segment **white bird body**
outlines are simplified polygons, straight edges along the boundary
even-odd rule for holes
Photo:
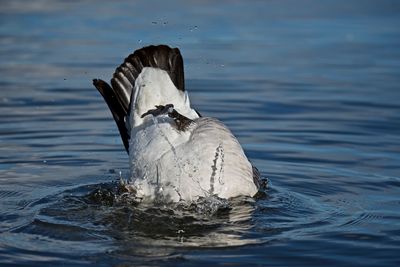
[[[142,68],[132,84],[129,113],[124,119],[124,123],[129,135],[128,150],[129,148],[131,178],[128,185],[129,191],[135,192],[137,198],[147,201],[161,200],[166,202],[191,201],[197,200],[199,197],[216,196],[226,199],[242,195],[253,196],[258,192],[258,187],[255,183],[253,169],[238,141],[226,126],[216,119],[207,117],[200,117],[196,111],[191,108],[187,92],[179,89],[171,79],[171,74],[163,69],[147,66]],[[172,109],[189,122],[183,127],[179,127],[181,121],[170,114]],[[128,79],[123,75],[118,82],[126,86]],[[165,107],[172,104],[168,111],[159,112],[161,106]],[[106,98],[105,93],[102,93],[112,110],[110,97]],[[116,120],[122,134],[120,124],[122,123]],[[118,115],[113,112],[115,119]]]

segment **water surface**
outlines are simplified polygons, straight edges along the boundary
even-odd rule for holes
[[[161,3],[150,1],[43,1],[0,1],[0,265],[39,266],[61,264],[65,266],[86,265],[104,266],[121,264],[171,266],[225,265],[296,266],[398,266],[400,247],[400,111],[400,4],[396,1],[222,1],[217,2],[176,1]],[[145,45],[164,43],[180,48],[185,60],[186,84],[193,106],[206,116],[214,116],[226,123],[242,143],[247,155],[269,181],[266,196],[258,200],[237,199],[212,216],[197,208],[144,207],[93,197],[90,193],[96,190],[105,194],[120,177],[128,174],[128,159],[109,111],[101,97],[91,84],[93,78],[109,79],[114,69],[128,54]]]

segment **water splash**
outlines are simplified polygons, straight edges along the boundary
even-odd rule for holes
[[[120,181],[108,184],[101,184],[84,197],[86,201],[95,204],[111,206],[117,206],[130,205],[137,206],[141,205],[144,207],[148,205],[141,202],[141,199],[136,198],[135,192],[130,185]],[[176,203],[165,203],[160,200],[150,204],[156,206],[168,207],[175,211],[184,211],[211,216],[221,212],[230,210],[230,202],[226,199],[219,198],[218,196],[210,195],[206,197],[201,197],[193,201],[180,201]]]

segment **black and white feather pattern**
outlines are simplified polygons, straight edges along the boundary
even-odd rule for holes
[[[182,200],[194,200],[198,198],[217,195],[223,198],[229,198],[242,195],[253,196],[257,193],[260,183],[260,176],[256,168],[251,165],[237,139],[223,123],[213,118],[203,117],[191,107],[188,94],[185,90],[183,60],[179,49],[162,45],[141,48],[128,56],[116,70],[111,80],[111,86],[100,79],[93,80],[94,85],[102,95],[110,109],[119,129],[125,148],[129,154],[131,174],[130,182],[127,186],[133,189],[137,197],[152,201],[160,197],[176,202]]]
[[[119,67],[115,71],[111,80],[111,85],[100,79],[94,79],[93,84],[101,94],[109,107],[115,121],[118,127],[125,149],[129,152],[129,143],[130,129],[126,128],[125,119],[129,116],[131,99],[134,94],[135,82],[142,71],[144,67],[151,67],[160,69],[166,71],[174,84],[178,90],[185,91],[184,74],[183,60],[179,49],[170,47],[165,45],[160,45],[156,46],[148,46],[140,49],[129,55]]]

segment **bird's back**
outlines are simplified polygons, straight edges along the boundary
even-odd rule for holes
[[[238,141],[225,125],[216,119],[203,117],[191,107],[188,95],[184,87],[183,59],[178,49],[162,45],[145,47],[128,56],[116,70],[111,81],[111,86],[101,80],[95,79],[94,84],[103,96],[109,107],[116,122],[126,149],[130,157],[131,183],[127,185],[138,197],[152,201],[160,198],[167,201],[195,200],[199,197],[216,196],[227,198],[243,195],[250,196],[256,195],[258,189],[254,177],[258,175],[246,157]]]
[[[131,155],[131,170],[134,175],[132,185],[137,192],[138,196],[150,200],[161,198],[173,201],[186,200],[195,200],[199,197],[204,197],[217,195],[222,198],[228,198],[243,195],[253,196],[258,190],[254,183],[252,166],[246,157],[239,143],[226,126],[214,118],[203,117],[195,120],[188,130],[182,134],[175,130],[172,124],[161,120],[139,131],[135,139],[136,148]],[[141,147],[138,143],[147,144]]]

